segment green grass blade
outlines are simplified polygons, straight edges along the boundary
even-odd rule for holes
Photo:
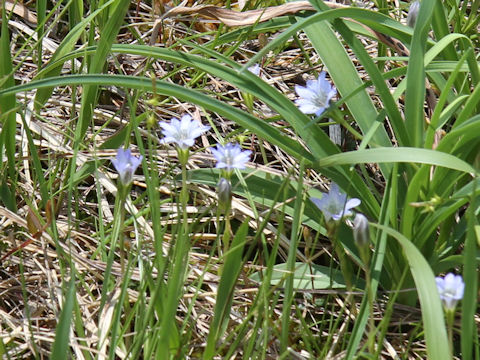
[[[98,44],[97,50],[93,56],[88,70],[89,74],[95,74],[102,73],[104,65],[113,43],[124,21],[124,18],[130,4],[129,0],[119,0],[111,4],[115,7],[105,26],[102,30],[101,38]],[[75,140],[74,149],[78,149],[79,144],[83,139],[91,120],[94,106],[97,100],[96,100],[98,84],[85,84],[83,91],[80,114],[75,133]],[[108,11],[109,7],[104,10]]]
[[[478,174],[477,170],[469,164],[453,155],[433,150],[417,148],[411,148],[405,147],[403,148],[381,148],[360,150],[333,155],[315,162],[314,167],[317,168],[339,165],[366,163],[396,162],[415,163],[419,163],[439,166],[472,174]]]
[[[303,197],[303,187],[304,165],[304,161],[301,160],[299,172],[295,204],[293,222],[291,232],[290,246],[289,248],[287,262],[287,269],[289,273],[285,283],[285,297],[283,305],[282,320],[282,326],[280,338],[280,342],[281,346],[280,353],[285,353],[288,345],[289,329],[291,310],[291,305],[293,300],[294,292],[293,286],[294,286],[295,261],[296,259],[297,249],[300,239],[300,230],[304,200]]]
[[[423,0],[421,5],[413,36],[407,74],[407,85],[405,97],[405,123],[406,127],[410,132],[410,146],[420,147],[423,144],[424,130],[425,125],[424,120],[425,80],[424,56],[426,49],[427,39],[430,28],[430,23],[436,0]]]
[[[371,224],[396,239],[402,247],[409,264],[412,275],[416,285],[422,311],[422,315],[428,359],[445,360],[450,360],[450,353],[445,325],[443,310],[434,277],[434,275],[428,263],[412,242],[401,234],[394,230],[382,225]]]
[[[478,219],[479,197],[475,195],[475,186],[470,205],[467,211],[467,234],[465,242],[465,247],[463,252],[464,264],[463,276],[465,284],[465,290],[462,302],[461,347],[462,359],[467,360],[472,359],[472,353],[474,342],[477,342],[479,337],[478,330],[475,324],[475,318],[477,311],[478,278],[477,273],[477,264],[476,255],[478,250],[477,239],[479,229]]]
[[[75,279],[73,274],[69,283],[67,293],[60,316],[58,324],[56,329],[55,338],[52,348],[52,353],[50,359],[55,360],[63,360],[68,358],[68,350],[70,339],[70,328],[76,293],[75,290]]]
[[[16,114],[15,110],[16,104],[16,99],[14,94],[10,94],[5,96],[0,96],[0,120],[2,123],[2,128],[0,136],[0,160],[2,164],[3,147],[7,156],[8,174],[10,178],[9,184],[14,186],[16,175],[15,157],[16,147],[15,139],[16,131]],[[12,88],[15,84],[13,73],[12,61],[10,53],[10,34],[8,28],[8,21],[6,11],[2,11],[2,19],[0,39],[0,74],[0,90]],[[12,191],[6,183],[1,183],[4,189],[2,197],[5,203],[11,211],[16,211],[16,203],[14,195],[15,191]]]
[[[34,79],[42,79],[59,75],[66,60],[60,61],[59,60],[73,50],[77,42],[84,32],[86,27],[91,24],[93,19],[103,11],[107,7],[112,4],[115,0],[110,0],[103,5],[98,9],[86,17],[73,28],[62,41],[49,61],[37,75]],[[52,94],[53,88],[42,88],[37,91],[35,98],[35,107],[37,110],[42,107]],[[72,7],[76,7],[75,3]]]
[[[215,348],[217,340],[222,336],[224,326],[226,321],[228,321],[236,282],[241,270],[243,249],[245,244],[248,231],[248,218],[242,224],[235,235],[231,248],[226,255],[225,261],[218,289],[213,320],[210,326],[206,348],[203,355],[203,359],[212,359],[215,354]]]

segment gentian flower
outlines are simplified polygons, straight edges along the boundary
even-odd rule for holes
[[[315,198],[311,198],[312,202],[323,212],[325,219],[327,223],[332,220],[337,221],[341,220],[343,217],[352,215],[351,209],[359,205],[360,205],[361,201],[357,198],[353,198],[347,201],[347,195],[340,192],[338,185],[334,183],[332,183],[328,194],[324,194],[321,199]]]
[[[164,122],[159,122],[159,125],[162,129],[162,133],[164,137],[161,142],[165,144],[170,143],[175,143],[181,150],[185,150],[192,146],[193,146],[195,139],[210,129],[210,126],[204,126],[200,123],[192,119],[189,114],[182,116],[181,120],[173,118],[170,123]]]
[[[246,165],[250,158],[251,153],[252,152],[248,150],[242,151],[240,145],[236,144],[229,143],[224,146],[217,144],[217,147],[211,149],[212,152],[217,161],[216,168],[221,168],[226,169],[227,172],[230,172],[234,169],[244,169]]]
[[[464,290],[465,285],[463,281],[462,276],[458,275],[454,275],[453,273],[448,273],[444,278],[440,277],[435,278],[440,297],[444,305],[445,309],[449,310],[453,310],[456,306],[457,302],[463,298]]]
[[[301,112],[305,114],[314,114],[317,116],[321,115],[329,105],[330,100],[336,95],[336,89],[325,79],[326,73],[322,71],[317,80],[308,80],[306,85],[306,87],[295,85],[295,90],[300,99],[297,99],[295,102]]]
[[[256,64],[248,68],[249,71],[255,75],[258,76],[260,75],[260,65],[258,64]]]
[[[120,180],[123,185],[128,185],[132,182],[134,173],[140,164],[143,158],[141,155],[138,157],[133,156],[130,149],[119,148],[117,151],[117,155],[116,158],[112,158],[111,161],[113,164],[119,175]]]

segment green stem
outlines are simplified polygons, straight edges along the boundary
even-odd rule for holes
[[[126,196],[127,196],[129,187],[124,185],[119,182],[117,193],[117,198],[115,206],[114,224],[111,236],[110,247],[110,251],[107,258],[104,279],[104,285],[102,289],[102,293],[100,309],[99,313],[102,313],[103,307],[105,304],[110,287],[108,286],[110,278],[112,266],[114,259],[115,252],[118,241],[121,240],[121,234],[123,233],[123,229],[125,216],[125,212]],[[122,270],[122,274],[124,270],[123,246],[121,246],[120,251]]]
[[[368,259],[366,259],[362,256],[364,262],[365,266],[367,293],[369,304],[369,313],[370,311],[369,320],[368,347],[370,354],[375,354],[375,339],[376,331],[374,319],[374,295],[372,290],[371,281],[371,275],[369,266]],[[363,255],[364,252],[362,250],[361,253]]]
[[[182,168],[182,187],[180,195],[180,201],[181,205],[182,217],[179,216],[179,227],[178,236],[175,242],[175,247],[173,251],[174,256],[171,274],[168,279],[168,293],[164,308],[163,318],[161,322],[161,329],[159,341],[159,348],[168,349],[170,345],[170,341],[172,333],[172,326],[176,327],[175,322],[175,316],[182,290],[185,274],[188,268],[187,264],[188,260],[189,244],[189,230],[187,208],[188,200],[187,177],[187,171],[186,166],[188,159],[188,150],[185,152],[179,149],[179,157]],[[170,351],[164,351],[159,355],[159,359],[166,360],[170,358]]]
[[[126,203],[127,187],[121,183],[118,188],[119,203],[116,209],[117,213],[115,217],[115,222],[112,235],[111,247],[111,251],[115,252],[116,245],[119,241],[120,245],[120,261],[122,274],[124,273],[125,267],[125,254],[124,247],[123,230],[124,226],[126,209],[125,208]]]
[[[228,251],[230,243],[231,235],[230,213],[229,209],[228,208],[227,211],[225,213],[225,227],[223,236],[223,240],[224,250],[223,254],[226,254]]]
[[[451,358],[453,359],[453,327],[455,314],[455,310],[453,309],[446,309],[447,330],[448,336],[449,346]]]
[[[340,266],[341,271],[344,278],[345,284],[349,293],[353,290],[352,280],[351,282],[352,272],[348,262],[346,262],[344,249],[338,241],[337,237],[339,224],[334,223],[334,229],[328,229],[329,232],[331,232],[332,236],[329,236],[332,241],[335,253],[336,253],[339,260]]]

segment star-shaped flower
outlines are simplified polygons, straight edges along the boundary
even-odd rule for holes
[[[295,90],[300,99],[297,99],[295,102],[301,112],[305,114],[314,114],[317,116],[321,115],[329,105],[330,100],[336,95],[336,89],[325,79],[326,73],[322,71],[317,80],[308,80],[306,85],[306,87],[295,85]]]
[[[240,145],[236,144],[229,143],[224,146],[217,144],[217,147],[211,149],[212,152],[217,161],[216,168],[222,168],[229,172],[235,169],[244,169],[247,163],[250,159],[251,151],[247,150],[242,151]]]
[[[112,158],[111,161],[113,164],[119,175],[120,180],[123,185],[128,185],[132,182],[134,173],[140,164],[143,158],[141,155],[138,157],[132,155],[130,149],[118,148],[116,158]]]
[[[159,125],[162,129],[162,133],[164,137],[161,142],[165,144],[170,143],[175,143],[180,149],[185,150],[192,146],[193,146],[195,139],[210,129],[210,126],[204,126],[197,121],[193,120],[189,114],[182,116],[181,120],[173,117],[170,123],[164,122],[159,122]]]
[[[340,192],[338,185],[334,183],[332,183],[328,194],[324,194],[321,199],[315,198],[311,198],[312,202],[323,212],[326,222],[328,222],[333,219],[335,221],[340,221],[343,217],[352,215],[351,209],[361,204],[361,200],[354,198],[347,200],[347,195]]]
[[[458,301],[462,299],[463,297],[465,285],[463,281],[462,276],[458,275],[454,275],[453,273],[448,273],[444,278],[440,277],[436,277],[436,282],[440,297],[444,305],[447,310],[453,310],[455,307]]]

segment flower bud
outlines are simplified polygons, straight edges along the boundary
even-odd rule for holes
[[[354,239],[358,247],[361,248],[367,247],[370,241],[369,226],[368,219],[362,214],[358,213],[355,217],[353,223],[354,224],[353,231]]]
[[[230,207],[232,195],[231,188],[231,184],[227,179],[223,178],[221,178],[217,186],[217,190],[219,206],[224,208],[227,209]]]
[[[420,7],[420,2],[418,1],[414,1],[410,6],[409,11],[407,17],[407,25],[413,28],[415,25],[418,15]]]

